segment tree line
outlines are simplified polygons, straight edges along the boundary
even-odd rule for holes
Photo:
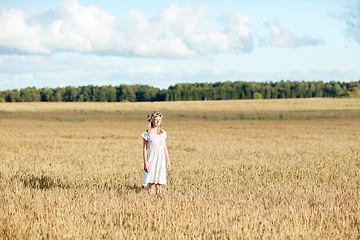
[[[315,81],[310,82],[302,81],[259,82],[230,81],[211,83],[184,83],[171,86],[166,89],[161,89],[146,85],[93,86],[93,85],[74,87],[43,88],[39,89],[32,87],[10,90],[0,91],[0,102],[121,102],[166,101],[210,100],[252,99],[268,99],[291,98],[338,97],[346,97],[359,96],[360,86],[360,80],[353,82],[343,82],[333,81],[329,82]]]

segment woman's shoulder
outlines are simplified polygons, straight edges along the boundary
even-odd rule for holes
[[[145,130],[141,135],[141,137],[145,139],[146,140],[148,140],[149,135],[148,134],[148,130]]]
[[[162,130],[162,134],[167,134],[167,133],[163,128]]]

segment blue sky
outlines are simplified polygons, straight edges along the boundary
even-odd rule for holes
[[[0,0],[0,90],[30,87],[54,87],[95,85],[145,84],[161,88],[180,83],[230,81],[278,81],[283,80],[302,81],[356,81],[360,80],[360,0],[338,0],[290,1],[280,0],[196,1],[136,0],[132,1],[50,0]]]

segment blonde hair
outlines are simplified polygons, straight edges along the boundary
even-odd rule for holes
[[[151,130],[153,127],[152,119],[155,117],[155,118],[159,118],[160,119],[160,123],[156,133],[159,134],[163,133],[162,126],[161,128],[162,118],[159,116],[155,116],[151,118],[149,122],[149,125],[147,131],[148,135],[150,135]]]

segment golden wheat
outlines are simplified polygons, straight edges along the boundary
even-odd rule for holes
[[[198,238],[241,239],[283,238],[322,239],[358,239],[360,235],[360,132],[359,128],[360,112],[360,99],[300,99],[292,100],[149,103],[42,103],[0,104],[0,236],[5,239],[103,239],[157,239],[161,238],[180,239]],[[168,184],[163,195],[150,195],[141,186],[142,167],[141,134],[146,128],[146,115],[153,110],[160,110],[165,116],[163,126],[168,133],[167,143],[173,168],[168,173]]]

